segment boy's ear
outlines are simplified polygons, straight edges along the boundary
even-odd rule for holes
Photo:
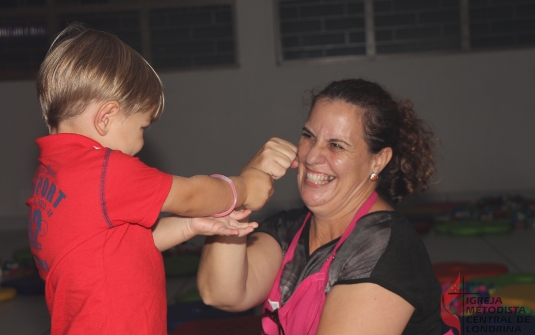
[[[102,104],[95,115],[94,122],[94,126],[97,131],[101,136],[105,136],[109,131],[112,123],[120,117],[120,105],[118,101],[111,100],[113,101],[108,101]]]

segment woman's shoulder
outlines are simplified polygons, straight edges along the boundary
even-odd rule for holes
[[[407,221],[406,217],[400,213],[396,211],[384,210],[378,210],[380,211],[371,212],[365,215],[358,221],[357,226],[362,225],[368,228],[373,225],[378,224],[387,225],[400,224],[404,225]]]
[[[387,243],[391,242],[391,239],[402,239],[406,241],[414,240],[417,242],[421,242],[420,237],[404,215],[396,211],[376,211],[363,216],[358,222],[352,234],[354,238],[366,239],[370,238],[370,235],[379,234],[388,235],[388,240],[383,240],[383,242]]]
[[[343,274],[340,276],[344,279],[351,278],[366,278],[370,276],[377,263],[387,248],[391,238],[392,227],[398,221],[403,221],[403,216],[396,212],[386,211],[376,211],[368,214],[364,216],[357,222],[356,226],[337,252],[337,256],[332,267]]]
[[[367,249],[371,248],[377,252],[381,251],[381,254],[385,252],[394,252],[392,253],[402,252],[406,254],[423,254],[424,257],[428,257],[425,247],[421,238],[405,216],[396,211],[376,211],[363,216],[358,222],[352,233],[348,238],[349,244],[364,245]]]
[[[377,211],[369,213],[360,218],[355,227],[344,244],[358,244],[360,245],[365,244],[369,246],[370,242],[376,246],[381,245],[386,246],[390,239],[393,226],[405,226],[406,220],[404,216],[397,212],[383,210],[385,211]]]
[[[384,267],[388,268],[392,263],[396,263],[402,260],[420,259],[427,260],[428,256],[422,241],[412,226],[404,216],[398,212],[394,211],[376,211],[368,214],[362,217],[357,223],[356,227],[341,247],[337,253],[337,258],[341,259],[343,264],[338,265],[343,274],[342,277],[356,277],[363,278],[370,277],[380,269]]]

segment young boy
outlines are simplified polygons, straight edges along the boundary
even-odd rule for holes
[[[243,235],[252,231],[257,224],[241,224],[235,221],[262,207],[272,193],[273,180],[282,176],[295,158],[295,146],[282,140],[270,140],[271,149],[261,150],[242,171],[238,177],[211,176],[180,177],[167,174],[145,165],[133,156],[143,147],[143,131],[162,114],[164,102],[162,85],[158,76],[141,56],[113,35],[74,24],[66,28],[54,41],[40,69],[37,79],[37,90],[44,117],[51,135],[36,140],[40,148],[39,166],[33,181],[34,191],[27,203],[30,208],[28,226],[30,244],[41,276],[46,282],[46,299],[52,322],[51,334],[151,334],[166,335],[166,305],[164,269],[160,251],[184,241],[197,234]],[[189,219],[179,216],[204,217],[216,214],[227,215],[240,206],[249,209],[230,217]],[[178,215],[162,219],[155,225],[161,211]]]

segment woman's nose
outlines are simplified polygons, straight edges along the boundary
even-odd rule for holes
[[[308,150],[306,153],[305,158],[306,164],[311,165],[317,165],[322,163],[325,161],[324,148],[316,142],[308,148]]]

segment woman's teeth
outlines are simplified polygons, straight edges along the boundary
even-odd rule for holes
[[[334,179],[334,178],[335,177],[321,174],[315,174],[308,172],[306,176],[307,176],[307,180],[315,184],[321,185],[326,184]]]

